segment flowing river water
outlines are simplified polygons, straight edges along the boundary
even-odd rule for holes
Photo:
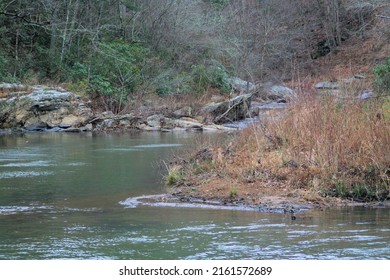
[[[291,220],[290,215],[226,209],[181,207],[159,207],[143,205],[132,207],[126,203],[128,198],[146,195],[160,194],[166,192],[162,183],[163,169],[159,167],[162,160],[166,160],[215,136],[207,133],[144,133],[103,135],[53,133],[0,136],[0,259],[390,259],[390,208],[343,208],[308,211],[298,220]]]

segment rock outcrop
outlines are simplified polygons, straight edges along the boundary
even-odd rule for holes
[[[330,95],[341,99],[348,98],[354,98],[362,100],[366,100],[375,97],[373,90],[369,88],[369,86],[364,75],[355,75],[352,77],[338,80],[337,82],[327,82],[327,81],[316,83],[315,88],[319,94],[323,94]]]
[[[256,88],[256,85],[248,81],[243,80],[237,77],[233,77],[229,79],[230,84],[233,90],[240,93],[249,93],[253,92]]]
[[[274,85],[271,83],[265,83],[263,84],[259,84],[256,92],[256,96],[264,102],[274,101],[276,102],[285,103],[295,96],[295,94],[293,90],[288,87],[281,85]]]
[[[222,123],[235,121],[243,119],[247,116],[251,103],[252,94],[243,94],[231,99],[221,102],[208,104],[201,110],[205,113],[208,114],[212,117],[212,121],[216,123]]]
[[[203,124],[197,120],[189,117],[184,117],[177,119],[170,118],[165,116],[161,114],[156,114],[158,115],[153,115],[147,118],[146,122],[142,123],[138,126],[139,129],[149,131],[161,131],[184,130],[227,130],[231,128],[220,126],[221,125],[209,124],[210,125]]]
[[[86,103],[77,96],[60,88],[54,89],[46,89],[43,87],[33,87],[27,91],[23,91],[12,94],[8,93],[8,98],[2,98],[0,101],[0,127],[4,129],[18,129],[30,131],[51,131],[76,130],[83,131],[92,129],[88,122],[93,116],[92,110],[86,105]]]
[[[48,88],[41,86],[29,87],[12,84],[0,84],[5,86],[0,89],[3,94],[0,100],[0,133],[9,133],[13,131],[36,132],[73,132],[96,131],[107,131],[137,129],[148,131],[196,130],[227,130],[231,128],[212,124],[204,124],[193,117],[193,108],[186,106],[167,115],[159,114],[148,116],[139,116],[132,114],[126,114],[116,115],[109,111],[95,114],[91,109],[90,102],[84,100],[78,96],[61,88]],[[207,113],[214,114],[217,121],[244,119],[250,105],[250,95],[243,95],[230,100],[215,104],[207,109]]]
[[[107,131],[120,129],[123,130],[136,128],[141,118],[131,114],[116,115],[109,111],[100,114],[96,115],[90,120],[90,124],[93,128],[93,130],[98,131]]]
[[[338,89],[340,88],[340,84],[336,82],[331,82],[323,81],[325,82],[320,82],[315,85],[315,88],[318,90],[333,90]]]

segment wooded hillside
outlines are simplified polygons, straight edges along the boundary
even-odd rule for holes
[[[105,0],[98,1],[83,0],[0,0],[0,81],[43,82],[64,82],[74,91],[104,97],[107,102],[115,103],[124,100],[134,93],[155,92],[161,95],[205,92],[210,86],[223,91],[229,91],[228,77],[235,76],[254,82],[269,80],[283,81],[295,78],[299,75],[316,75],[321,73],[320,67],[331,61],[337,61],[339,52],[345,55],[340,57],[353,68],[357,64],[372,66],[384,62],[389,53],[390,29],[390,3],[385,0],[290,0],[241,0],[237,1],[221,0]]]

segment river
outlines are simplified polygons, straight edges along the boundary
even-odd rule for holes
[[[309,211],[295,220],[284,214],[231,210],[142,206],[127,207],[125,201],[131,197],[164,193],[165,189],[162,183],[162,175],[165,171],[161,162],[213,138],[214,134],[200,133],[142,133],[102,135],[53,133],[0,136],[0,259],[390,259],[390,208],[341,208]]]

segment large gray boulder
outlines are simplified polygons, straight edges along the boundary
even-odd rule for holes
[[[188,106],[184,106],[186,107],[183,107],[173,112],[173,116],[177,118],[184,117],[192,117],[193,115],[193,111],[192,107]]]
[[[315,88],[319,90],[333,90],[338,89],[340,88],[340,84],[336,82],[331,82],[323,81],[325,82],[320,82],[315,85]]]
[[[286,86],[280,85],[275,85],[269,82],[259,84],[255,95],[264,101],[271,101],[286,102],[288,101],[295,96],[295,92],[290,88]]]
[[[5,98],[9,97],[14,93],[20,92],[26,90],[26,86],[20,84],[14,83],[0,83],[0,98]]]
[[[75,96],[69,92],[64,92],[56,90],[37,90],[25,96],[20,97],[20,99],[28,99],[31,107],[28,109],[39,111],[50,111],[57,110],[62,107],[69,107],[71,99]]]
[[[74,127],[79,128],[87,125],[89,120],[93,115],[92,110],[77,96],[62,89],[46,89],[42,87],[32,88],[32,92],[26,91],[9,95],[9,98],[3,98],[0,102],[0,129],[24,129],[28,131],[60,131]]]
[[[229,79],[232,89],[241,93],[247,93],[252,92],[256,89],[256,85],[248,81],[243,80],[237,77],[233,77]]]
[[[275,85],[271,87],[269,91],[269,98],[273,100],[288,99],[289,99],[294,95],[294,91],[286,86]]]
[[[177,126],[176,121],[175,119],[169,118],[161,114],[157,114],[155,115],[149,116],[146,121],[148,126],[154,130],[170,130],[176,127]]]
[[[205,106],[202,111],[212,117],[212,121],[218,123],[223,123],[240,120],[245,118],[249,110],[251,104],[252,94],[243,94],[245,95],[240,95],[236,97],[222,102],[216,103],[212,103]]]
[[[120,129],[129,129],[136,128],[139,124],[140,118],[132,114],[115,115],[110,111],[106,111],[94,117],[90,122],[90,123],[95,131],[110,131]],[[89,128],[87,124],[84,128]]]
[[[190,129],[201,129],[203,128],[203,124],[202,124],[198,121],[194,119],[189,118],[185,118],[183,119],[178,119],[174,121],[175,125],[177,128]]]

